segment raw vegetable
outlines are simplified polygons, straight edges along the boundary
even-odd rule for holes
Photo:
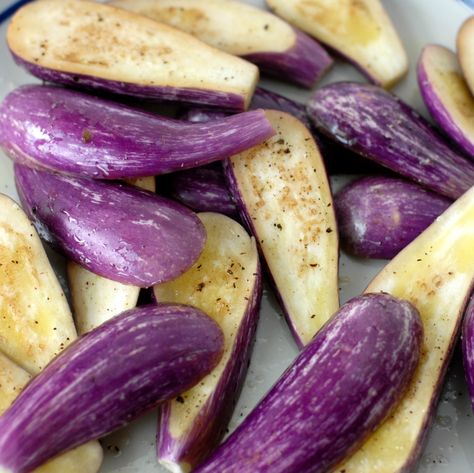
[[[227,176],[230,188],[241,213],[241,217],[255,236],[272,278],[280,301],[291,329],[299,346],[307,344],[338,307],[338,237],[331,192],[321,156],[311,134],[305,126],[295,118],[283,112],[267,111],[267,115],[277,132],[276,136],[259,146],[231,158],[227,164]]]
[[[457,35],[457,55],[466,81],[470,90],[474,95],[474,61],[472,55],[472,48],[474,33],[474,16],[470,16],[463,24],[460,28]]]
[[[403,394],[416,368],[420,356],[423,330],[417,310],[410,304],[387,295],[371,295],[355,298],[345,304],[300,354],[271,390],[228,439],[195,473],[225,472],[230,473],[326,473],[353,450],[388,414]]]
[[[442,195],[456,199],[474,184],[474,164],[455,152],[417,112],[390,93],[376,86],[349,82],[342,82],[329,85],[317,91],[308,104],[308,112],[317,128],[322,132],[352,150]]]
[[[474,276],[474,247],[472,243],[474,236],[474,187],[458,200],[415,240],[395,257],[368,286],[367,292],[383,292],[411,302],[420,312],[424,329],[423,350],[418,368],[407,392],[390,417],[347,462],[337,467],[347,473],[387,473],[412,471],[418,461],[434,415],[448,365],[456,343],[466,302],[470,294]]]
[[[463,320],[462,335],[462,346],[464,370],[472,406],[474,410],[474,299],[472,296],[466,309]]]
[[[308,0],[267,0],[267,4],[275,13],[341,54],[355,64],[371,81],[384,87],[391,87],[405,75],[408,69],[408,62],[407,55],[396,31],[379,0]]]
[[[418,63],[418,79],[419,87],[425,103],[433,118],[451,139],[455,142],[474,159],[474,100],[469,89],[456,56],[452,51],[445,47],[438,45],[428,45],[423,50]]]
[[[35,473],[96,473],[99,469],[102,462],[102,450],[99,444],[95,440],[88,443],[62,455],[35,470]],[[0,352],[0,415],[5,411],[19,394],[23,388],[31,380],[31,375],[10,360]]]
[[[160,463],[174,472],[188,472],[205,459],[223,437],[245,377],[258,319],[261,296],[261,275],[257,249],[255,242],[238,223],[225,216],[213,213],[201,213],[200,217],[206,229],[208,237],[204,251],[191,269],[177,279],[154,287],[154,293],[157,301],[190,304],[208,314],[219,324],[224,334],[224,355],[214,370],[196,386],[176,399],[163,405],[158,433],[158,456]]]
[[[54,245],[70,259],[94,273],[121,283],[145,287],[177,277],[190,267],[197,259],[205,244],[205,231],[200,221],[190,210],[175,202],[127,185],[57,175],[16,165],[15,174],[17,189],[26,212],[40,229],[43,238]]]
[[[391,259],[421,233],[441,214],[449,207],[452,202],[446,198],[430,192],[410,182],[395,178],[379,176],[381,177],[367,177],[353,182],[342,189],[334,198],[339,231],[342,244],[350,253],[363,257]]]
[[[12,405],[0,418],[0,472],[27,473],[53,456],[91,439],[96,439],[128,423],[134,418],[165,400],[172,398],[192,386],[215,367],[221,357],[223,346],[223,335],[217,324],[196,308],[180,305],[152,305],[129,311],[117,316],[78,340],[52,362],[25,388]]]
[[[259,66],[264,71],[306,87],[311,87],[332,64],[331,58],[319,44],[300,31],[296,30],[275,15],[252,6],[235,1],[207,0],[203,2],[199,0],[113,0],[113,5],[144,15],[154,20],[165,23],[196,37],[206,43],[228,53],[243,57]]]
[[[154,115],[120,104],[78,92],[61,88],[31,85],[18,88],[7,96],[0,108],[0,144],[11,158],[20,163],[65,173],[104,179],[130,178],[155,175],[197,166],[225,158],[231,154],[240,152],[262,142],[273,135],[274,131],[261,110],[232,116],[207,124],[194,124]]]
[[[96,2],[67,0],[45,0],[26,5],[14,15],[7,32],[7,42],[16,62],[41,79],[78,87],[149,98],[205,104],[239,111],[247,108],[258,80],[258,68],[251,63],[213,48],[180,31],[137,14]]]

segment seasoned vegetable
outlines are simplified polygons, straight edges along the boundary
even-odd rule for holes
[[[222,353],[223,345],[222,333],[217,324],[197,309],[180,305],[157,305],[134,309],[114,318],[78,340],[54,360],[25,388],[12,405],[0,418],[0,472],[26,473],[62,451],[72,448],[88,440],[98,438],[126,424],[145,411],[191,387],[216,366]]]
[[[207,231],[208,239],[202,255],[190,270],[177,279],[154,287],[154,294],[158,301],[190,304],[209,314],[223,330],[225,342],[224,354],[219,364],[203,381],[177,399],[163,405],[158,435],[158,457],[161,464],[175,472],[179,471],[188,472],[208,456],[223,436],[239,394],[246,373],[258,319],[261,295],[261,275],[257,249],[255,242],[238,223],[225,216],[213,213],[201,213],[200,217]]]
[[[204,2],[199,0],[113,0],[112,5],[136,12],[184,31],[198,38],[208,44],[231,54],[243,57],[259,66],[262,70],[310,88],[332,64],[332,60],[324,49],[316,42],[303,33],[296,30],[275,15],[249,5],[235,1],[208,0]]]
[[[380,176],[363,178],[348,185],[336,195],[334,199],[341,241],[344,246],[349,252],[362,257],[391,259],[423,231],[441,214],[448,208],[451,203],[449,199],[430,192],[410,182],[394,178]]]
[[[82,179],[57,175],[16,165],[15,176],[18,192],[27,213],[41,230],[43,238],[57,247],[70,259],[92,272],[119,282],[145,287],[177,277],[196,261],[205,243],[205,231],[199,219],[189,210],[175,202],[124,184],[114,184],[88,179]]]
[[[474,187],[457,201],[414,241],[394,258],[368,286],[367,292],[383,292],[411,302],[420,312],[424,329],[424,341],[420,363],[406,394],[390,417],[347,462],[339,465],[338,469],[351,473],[387,473],[412,471],[420,456],[443,384],[444,377],[456,342],[466,301],[469,296],[474,278],[474,247],[472,243],[474,236]]]
[[[68,0],[46,0],[28,4],[17,12],[10,23],[7,33],[7,42],[16,62],[41,79],[84,88],[103,90],[110,92],[162,100],[181,101],[203,104],[236,110],[246,110],[259,77],[257,67],[246,61],[213,48],[180,31],[137,14],[96,2]]]
[[[194,124],[153,115],[113,102],[63,88],[32,85],[22,87],[9,94],[0,107],[0,144],[16,162],[69,174],[105,179],[129,178],[155,175],[197,166],[225,158],[231,154],[245,150],[274,135],[274,131],[261,110],[229,117],[207,124]]]
[[[256,238],[266,262],[287,320],[299,346],[307,344],[338,307],[338,237],[331,193],[322,158],[310,132],[300,121],[283,112],[267,111],[267,116],[277,131],[277,135],[263,144],[231,158],[227,165],[227,178],[242,217]]]
[[[464,314],[462,333],[462,346],[464,370],[472,405],[474,410],[474,299],[472,296]]]
[[[423,50],[418,63],[418,79],[419,87],[425,103],[432,116],[449,137],[454,141],[474,159],[474,99],[463,77],[462,71],[455,54],[447,48],[437,45],[428,45]]]
[[[267,0],[267,4],[275,13],[349,59],[372,81],[385,87],[390,87],[400,80],[408,70],[408,61],[406,53],[396,31],[379,0],[334,0],[330,1],[322,0]]]
[[[474,93],[474,61],[472,55],[472,48],[474,33],[474,16],[470,16],[464,23],[458,31],[457,40],[457,48],[458,58],[467,83],[470,89],[471,93]]]
[[[340,143],[370,159],[438,193],[454,199],[458,198],[474,184],[474,164],[455,152],[417,112],[388,92],[375,86],[348,82],[341,82],[324,87],[315,93],[308,105],[308,111],[317,128]]]
[[[95,440],[88,443],[62,455],[35,470],[35,473],[95,473],[99,470],[102,460],[102,450],[99,444]],[[0,352],[0,415],[6,410],[18,395],[26,384],[30,381],[31,377],[28,373],[10,360]]]
[[[356,297],[343,306],[340,310],[300,354],[271,390],[216,453],[195,471],[199,473],[225,472],[230,473],[326,473],[353,450],[387,415],[403,394],[416,368],[420,356],[422,341],[422,325],[417,310],[410,304],[387,295],[372,295]]]

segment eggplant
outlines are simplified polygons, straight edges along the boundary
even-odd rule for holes
[[[166,400],[171,399],[194,385],[214,368],[222,356],[223,344],[222,332],[216,323],[199,310],[188,306],[159,304],[147,306],[122,313],[84,336],[61,353],[31,382],[27,385],[11,406],[0,418],[0,472],[5,473],[27,473],[59,453],[72,448],[86,441],[101,437],[127,424],[134,418]]]
[[[408,69],[408,60],[406,52],[395,29],[380,0],[359,0],[355,1],[337,0],[328,1],[324,0],[267,0],[267,4],[273,12],[348,59],[352,62],[373,82],[384,87],[391,87],[405,75]]]
[[[33,167],[43,168],[63,173],[102,179],[134,178],[159,174],[194,167],[225,158],[262,142],[275,133],[261,110],[228,117],[210,124],[194,124],[153,115],[130,107],[79,92],[56,87],[31,85],[18,88],[8,95],[0,107],[0,145],[15,162]]]
[[[310,100],[307,110],[315,125],[320,131],[341,144],[362,155],[431,190],[454,200],[468,190],[474,183],[474,164],[452,149],[423,117],[394,95],[376,86],[349,82],[343,82],[328,85],[317,91]]]
[[[277,132],[276,136],[261,145],[234,156],[226,164],[226,176],[243,220],[255,236],[276,289],[276,293],[296,341],[300,347],[306,345],[339,306],[338,291],[338,235],[330,188],[322,159],[317,146],[309,130],[297,119],[283,112],[267,111],[267,116]]]
[[[203,461],[218,444],[225,433],[246,374],[258,320],[262,292],[260,267],[256,243],[237,222],[225,216],[214,213],[200,213],[200,217],[206,229],[208,237],[204,251],[191,269],[177,279],[154,287],[154,295],[158,302],[190,304],[204,311],[218,323],[224,334],[224,354],[219,364],[203,381],[177,399],[162,405],[158,433],[157,449],[159,462],[173,472],[187,472]]]
[[[460,65],[464,74],[465,79],[472,94],[474,94],[474,62],[472,58],[472,39],[474,36],[474,16],[470,16],[461,26],[458,32],[456,41],[457,53]]]
[[[403,394],[416,369],[421,354],[423,330],[418,311],[410,304],[387,295],[368,294],[354,299],[345,304],[305,348],[268,393],[220,448],[195,471],[199,473],[225,472],[230,473],[327,473],[356,448],[373,429],[383,421]]]
[[[41,231],[42,237],[62,252],[70,259],[94,273],[121,283],[147,287],[179,276],[196,261],[205,244],[205,230],[197,216],[183,206],[166,198],[123,184],[63,176],[15,165],[15,176],[17,189],[25,211]]]
[[[448,137],[472,158],[474,159],[474,127],[473,123],[474,113],[474,100],[469,89],[456,56],[453,52],[444,46],[436,45],[428,45],[423,50],[419,59],[417,72],[419,87],[424,101],[431,115]]]
[[[84,88],[121,94],[167,101],[180,101],[202,104],[239,111],[246,109],[251,99],[259,74],[256,66],[244,60],[215,49],[180,31],[137,14],[97,2],[68,0],[60,1],[47,0],[28,4],[15,13],[7,31],[7,43],[15,61],[35,76],[43,80]]]
[[[470,302],[467,306],[463,319],[462,334],[462,348],[464,371],[473,410],[474,410],[474,298],[471,296]]]
[[[207,44],[233,55],[240,56],[257,65],[263,71],[306,87],[311,87],[327,70],[332,64],[332,60],[325,50],[315,41],[300,31],[293,28],[284,21],[268,12],[247,4],[235,1],[207,0],[203,2],[199,0],[113,0],[112,5],[144,15],[152,19],[169,25],[196,37]]]
[[[401,179],[382,176],[359,179],[347,185],[335,195],[334,201],[340,237],[343,247],[349,252],[355,255],[370,258],[391,259],[421,233],[440,215],[452,204],[451,200],[428,191],[417,185]]]
[[[420,313],[424,329],[423,353],[416,372],[405,395],[392,414],[368,439],[351,459],[337,466],[348,473],[387,473],[412,471],[419,459],[434,416],[448,366],[459,335],[463,313],[474,281],[474,248],[472,244],[474,233],[474,187],[455,202],[416,239],[403,250],[374,278],[365,291],[373,293],[387,293],[412,303]]]

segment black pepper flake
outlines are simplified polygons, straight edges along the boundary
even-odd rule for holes
[[[205,284],[206,283],[202,282],[197,285],[197,289],[196,290],[200,292],[201,292],[205,286]]]
[[[332,233],[333,230],[331,228],[327,228],[326,231],[326,233]]]
[[[185,401],[183,397],[182,396],[178,396],[176,399],[176,401],[182,404],[184,404]]]

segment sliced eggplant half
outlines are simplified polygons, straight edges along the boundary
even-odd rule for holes
[[[373,293],[383,292],[411,302],[420,312],[424,329],[424,341],[420,363],[405,395],[389,418],[347,462],[338,466],[338,470],[348,473],[388,473],[412,471],[418,461],[434,415],[448,365],[458,337],[465,306],[471,292],[474,276],[474,187],[453,204],[429,227],[386,266],[369,285],[366,291]]]
[[[459,61],[466,81],[472,93],[474,94],[474,59],[472,54],[474,38],[474,16],[471,16],[466,20],[458,31],[457,40],[457,52]]]
[[[408,60],[407,55],[398,35],[380,0],[277,0],[267,0],[267,4],[276,14],[341,54],[352,62],[373,82],[384,87],[391,87],[403,77],[408,69]]]
[[[14,15],[7,32],[7,42],[16,62],[41,79],[64,84],[107,91],[114,93],[165,100],[199,103],[234,110],[245,110],[250,102],[258,77],[258,68],[249,62],[216,49],[181,31],[132,12],[95,2],[71,0],[44,0],[27,4]]]
[[[227,178],[242,217],[255,236],[272,278],[280,301],[291,329],[299,346],[305,346],[338,308],[338,240],[336,223],[330,187],[322,159],[317,146],[309,130],[297,119],[283,112],[267,111],[267,116],[277,132],[275,136],[263,144],[232,157],[226,165]]]

